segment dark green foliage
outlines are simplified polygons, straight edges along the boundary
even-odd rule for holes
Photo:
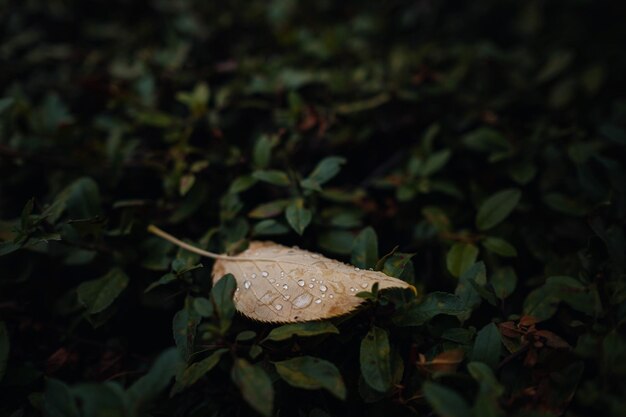
[[[625,2],[584,0],[356,1],[337,2],[160,0],[156,1],[0,0],[0,393],[0,415],[68,417],[115,416],[400,416],[485,417],[516,416],[622,417],[626,408],[626,69]],[[269,240],[310,250],[405,280],[418,290],[357,292],[364,305],[352,313],[322,322],[281,325],[254,322],[236,312],[232,299],[237,284],[231,275],[212,285],[212,262],[146,233],[151,222],[208,251],[235,254],[254,240]]]

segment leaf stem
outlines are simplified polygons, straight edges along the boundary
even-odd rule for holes
[[[227,255],[222,255],[204,250],[183,241],[164,231],[156,226],[151,224],[147,227],[148,232],[149,232],[166,240],[190,252],[203,256],[215,259],[224,259],[228,260],[233,258]]]

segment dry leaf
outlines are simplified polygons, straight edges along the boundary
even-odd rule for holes
[[[417,365],[419,369],[427,373],[438,372],[455,372],[459,364],[463,361],[464,355],[464,351],[461,349],[454,349],[452,350],[445,351],[439,354],[430,361],[427,361],[425,356],[420,353]]]
[[[229,272],[235,277],[238,287],[234,296],[235,306],[239,312],[253,319],[266,322],[290,323],[324,319],[348,313],[363,303],[364,299],[356,296],[358,292],[370,290],[377,281],[380,289],[393,288],[414,288],[410,284],[377,271],[363,270],[299,248],[291,248],[271,242],[252,241],[246,251],[234,256],[219,255],[200,250],[181,241],[151,225],[150,231],[188,250],[217,259],[213,268],[213,277],[214,283]]]

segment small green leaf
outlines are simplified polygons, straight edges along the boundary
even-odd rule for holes
[[[252,173],[252,177],[257,180],[280,186],[286,186],[290,184],[290,181],[288,176],[285,172],[277,170],[258,170]]]
[[[169,384],[171,380],[176,374],[182,363],[178,349],[172,348],[161,353],[152,366],[149,372],[136,381],[127,391],[128,398],[134,410],[141,410],[148,404],[154,400]]]
[[[230,185],[228,192],[231,193],[240,193],[247,190],[257,183],[257,179],[250,175],[241,176],[236,178]]]
[[[209,299],[202,297],[198,297],[193,299],[193,307],[197,313],[202,317],[206,318],[212,316],[214,310],[213,305]]]
[[[224,333],[229,329],[232,319],[236,311],[233,300],[233,296],[237,286],[235,278],[232,274],[226,274],[215,283],[211,292],[211,301],[214,307],[214,310],[220,322],[221,331]]]
[[[197,326],[201,320],[199,315],[194,307],[195,301],[192,297],[187,297],[183,308],[174,315],[172,326],[175,343],[181,356],[187,361],[193,352]]]
[[[426,380],[422,387],[424,396],[437,415],[441,417],[471,417],[471,410],[465,399],[454,391],[440,384]]]
[[[284,199],[274,200],[274,201],[258,205],[258,206],[248,213],[249,217],[258,219],[262,218],[263,219],[276,216],[282,213],[285,209],[290,203],[290,200]]]
[[[480,231],[487,230],[495,226],[504,220],[514,210],[521,198],[521,190],[514,188],[499,191],[488,198],[480,205],[476,219],[476,225]]]
[[[495,237],[487,237],[481,242],[484,247],[488,250],[498,255],[505,257],[517,257],[517,251],[514,246],[509,243],[503,239]]]
[[[129,399],[122,387],[116,382],[109,381],[102,383],[86,383],[75,386],[71,389],[72,395],[80,401],[82,412],[80,417],[124,416],[133,414],[130,405]]]
[[[4,97],[0,99],[0,115],[10,108],[14,103],[15,99],[11,97]]]
[[[8,331],[5,323],[0,321],[0,382],[1,382],[5,374],[7,366],[8,358],[10,350],[10,341]]]
[[[354,241],[352,248],[351,264],[360,268],[372,268],[375,266],[378,259],[378,239],[375,230],[371,227],[366,227],[357,236]]]
[[[79,417],[80,415],[79,411],[70,389],[66,384],[61,381],[50,378],[46,380],[45,391],[43,397],[43,412],[46,417]]]
[[[346,162],[345,158],[333,156],[327,157],[320,161],[308,177],[301,181],[302,188],[305,188],[320,191],[321,187],[320,186],[327,182],[339,173],[341,166]]]
[[[266,168],[269,164],[271,156],[271,150],[274,145],[274,141],[270,136],[266,135],[262,135],[256,142],[253,149],[253,162],[256,167],[262,169]]]
[[[292,228],[300,235],[302,235],[304,231],[309,224],[312,218],[312,212],[308,209],[304,207],[304,201],[298,198],[293,200],[286,210],[285,215],[287,221]]]
[[[231,372],[231,377],[233,381],[239,388],[244,399],[251,407],[262,415],[268,417],[272,414],[274,398],[274,392],[272,382],[266,372],[261,368],[251,364],[244,359],[236,359]]]
[[[517,282],[517,276],[514,269],[510,267],[498,268],[493,275],[490,280],[492,286],[497,297],[502,300],[508,297],[515,289]]]
[[[219,362],[224,353],[228,352],[228,349],[219,349],[206,358],[200,361],[194,363],[185,369],[182,373],[178,375],[174,386],[171,393],[172,396],[182,391],[188,387],[196,383],[201,378],[213,369]]]
[[[502,342],[500,333],[497,327],[494,323],[490,323],[481,329],[478,333],[472,350],[471,361],[482,362],[488,365],[492,368],[496,367],[499,361]]]
[[[311,321],[313,322],[308,322],[287,324],[273,329],[263,341],[280,341],[289,339],[294,336],[298,336],[305,337],[331,333],[338,334],[339,330],[331,323],[326,321]]]
[[[397,312],[393,319],[394,323],[399,326],[418,326],[424,324],[429,320],[440,314],[456,316],[466,314],[471,310],[468,306],[465,300],[456,295],[442,292],[434,292],[428,294],[420,303],[412,303]]]
[[[477,258],[479,251],[477,247],[470,243],[457,242],[452,246],[447,255],[446,262],[449,272],[455,277],[459,277],[469,268],[474,264]]]
[[[498,381],[490,367],[481,362],[471,362],[466,366],[470,374],[479,384],[479,391],[477,394],[473,410],[473,414],[477,417],[503,417],[504,413],[499,404],[499,398],[504,392],[504,387]]]
[[[330,362],[317,358],[309,356],[303,356],[275,363],[276,369],[279,375],[289,384],[295,387],[312,390],[324,388],[339,399],[345,400],[346,394],[346,388],[340,373],[336,366]]]
[[[166,273],[158,280],[150,284],[144,291],[146,293],[157,287],[161,286],[166,285],[177,280],[177,276],[175,274],[171,273]]]
[[[79,301],[87,308],[87,314],[95,314],[101,312],[111,305],[114,301],[128,285],[129,279],[127,275],[120,269],[114,268],[101,278],[85,282],[79,285],[77,292]]]
[[[384,329],[374,326],[362,340],[360,348],[360,360],[361,372],[365,380],[370,387],[381,392],[386,392],[391,386],[390,351],[390,347],[387,333]]]
[[[432,175],[442,169],[447,163],[451,156],[451,152],[448,148],[443,150],[439,151],[432,154],[426,159],[420,171],[421,175],[426,177]]]
[[[475,285],[483,286],[487,283],[486,274],[486,268],[484,262],[479,262],[474,264],[461,275],[454,293],[461,298],[467,307],[467,312],[458,316],[463,321],[468,320],[473,309],[480,305],[481,301],[481,297],[475,288]]]

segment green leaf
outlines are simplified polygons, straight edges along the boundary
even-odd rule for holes
[[[0,115],[10,108],[14,104],[15,100],[14,98],[10,97],[4,97],[0,99]]]
[[[479,306],[481,302],[481,297],[474,286],[476,285],[483,286],[487,283],[486,272],[486,268],[484,262],[479,262],[474,264],[461,275],[454,293],[464,302],[468,312],[458,315],[459,319],[463,321],[468,320],[473,309]]]
[[[524,301],[523,310],[524,315],[533,317],[540,321],[546,320],[553,316],[556,313],[560,299],[557,295],[552,292],[550,288],[543,286],[530,292]]]
[[[308,209],[304,207],[304,201],[299,198],[293,200],[286,210],[285,215],[287,221],[292,228],[300,235],[302,235],[304,231],[311,221],[312,217],[312,212]]]
[[[598,292],[595,288],[589,288],[584,285],[572,277],[562,276],[554,276],[547,279],[544,285],[532,291],[527,297],[524,303],[524,314],[534,317],[540,321],[548,319],[554,315],[558,307],[559,302],[564,302],[574,309],[590,316],[596,316],[601,310]]]
[[[270,136],[266,135],[261,135],[255,144],[253,150],[253,162],[256,167],[262,169],[266,168],[269,164],[271,156],[271,150],[274,145],[274,142]]]
[[[88,383],[75,386],[71,389],[72,394],[80,400],[82,410],[81,417],[95,417],[124,416],[133,414],[130,408],[129,400],[125,392],[121,386],[115,382],[107,381],[107,382],[98,384],[94,383]]]
[[[188,387],[196,383],[201,378],[213,369],[219,362],[224,353],[228,352],[228,349],[218,349],[205,359],[194,363],[186,368],[182,373],[178,375],[174,386],[171,393],[172,396],[182,391]]]
[[[276,369],[279,375],[289,384],[295,387],[312,390],[324,388],[339,399],[345,400],[346,394],[346,388],[340,373],[334,364],[325,360],[309,356],[303,356],[275,363]]]
[[[257,180],[280,186],[288,186],[290,183],[289,177],[285,172],[277,170],[258,170],[252,173],[252,177]]]
[[[378,259],[378,239],[375,230],[371,227],[366,227],[357,236],[354,241],[352,248],[352,252],[351,263],[355,266],[366,269],[367,268],[372,268],[375,266]]]
[[[497,269],[491,278],[490,281],[496,295],[499,299],[503,300],[513,293],[515,289],[517,282],[517,276],[514,269],[510,267],[506,267]]]
[[[327,182],[339,173],[341,166],[346,162],[345,158],[333,156],[327,157],[320,161],[308,177],[301,181],[301,185],[303,188],[321,191],[321,187],[320,186]]]
[[[177,280],[177,276],[175,274],[171,273],[166,273],[158,280],[150,284],[144,291],[146,293],[160,286],[166,285]]]
[[[424,163],[420,171],[421,175],[426,177],[432,175],[442,169],[447,163],[451,156],[451,152],[449,149],[445,149],[434,153],[427,158]]]
[[[439,314],[456,316],[466,314],[470,310],[465,301],[456,295],[442,292],[434,292],[429,294],[419,303],[412,303],[397,312],[393,319],[394,323],[399,326],[420,326]]]
[[[370,330],[361,342],[360,351],[360,362],[361,372],[364,379],[371,388],[381,392],[385,392],[389,390],[391,386],[390,351],[390,347],[387,333],[384,329],[374,326]]]
[[[233,296],[237,286],[235,278],[232,274],[226,274],[215,283],[211,292],[211,301],[214,307],[214,310],[220,322],[220,328],[223,334],[229,329],[236,310],[233,301]]]
[[[514,188],[513,188],[500,191],[487,198],[481,205],[478,211],[476,219],[476,225],[480,231],[487,230],[495,226],[504,220],[514,210],[521,198],[521,190]]]
[[[457,242],[452,246],[447,255],[446,260],[448,271],[455,277],[459,277],[470,267],[474,264],[477,258],[479,251],[477,247],[470,243]]]
[[[382,272],[392,277],[399,278],[401,277],[408,265],[410,267],[411,258],[416,255],[413,253],[402,253],[396,252],[387,259],[386,260],[382,269]]]
[[[43,397],[43,409],[45,417],[79,417],[80,415],[79,411],[70,389],[66,384],[61,381],[50,378],[46,380],[45,390]]]
[[[280,223],[273,219],[266,219],[255,224],[253,228],[253,236],[260,236],[279,235],[288,233],[290,230],[287,226],[282,223]]]
[[[484,247],[488,250],[498,255],[505,257],[517,257],[517,251],[514,246],[509,243],[503,239],[495,237],[487,237],[481,242]]]
[[[263,219],[276,216],[282,213],[285,209],[290,203],[290,200],[284,199],[279,199],[268,203],[260,204],[247,214],[252,218],[263,218]]]
[[[500,333],[495,323],[490,323],[481,329],[478,333],[472,350],[471,361],[482,362],[488,365],[492,368],[495,368],[499,362],[502,342]]]
[[[454,391],[440,384],[426,380],[422,387],[424,396],[437,415],[441,417],[470,417],[471,413],[470,408],[466,401],[458,394]]]
[[[500,408],[498,400],[504,392],[504,387],[498,381],[490,367],[481,362],[471,362],[466,366],[470,374],[479,384],[479,391],[477,394],[473,410],[474,417],[503,417],[505,412]]]
[[[239,358],[235,360],[231,373],[231,377],[233,381],[239,388],[244,399],[251,407],[262,415],[268,417],[272,414],[274,398],[274,392],[272,382],[266,372],[259,367],[251,364],[244,359]]]
[[[44,214],[54,224],[66,210],[71,219],[86,219],[95,217],[101,213],[101,199],[98,185],[92,178],[86,177],[81,177],[72,183],[60,192],[55,199],[52,205],[45,210]]]
[[[250,175],[241,176],[236,178],[230,185],[228,192],[231,193],[240,193],[247,190],[257,183],[257,179]]]
[[[331,323],[326,321],[311,321],[313,322],[293,323],[284,325],[273,329],[263,341],[280,341],[289,339],[295,336],[306,337],[329,333],[338,334],[339,330]]]
[[[201,320],[199,315],[194,307],[195,301],[192,297],[187,297],[183,308],[174,315],[172,326],[175,343],[178,350],[183,359],[188,360],[193,352],[194,342],[196,335],[196,329]]]
[[[161,392],[169,385],[171,380],[176,374],[182,363],[179,351],[174,348],[170,348],[159,355],[148,373],[139,379],[128,389],[127,394],[134,411],[143,410],[150,402],[154,401]]]
[[[0,322],[0,383],[5,375],[10,349],[10,341],[8,332],[6,324],[4,322]]]
[[[100,278],[82,283],[77,289],[78,299],[87,309],[87,314],[95,314],[101,312],[111,305],[127,286],[129,281],[128,277],[121,269],[115,268],[110,270],[107,274]]]

